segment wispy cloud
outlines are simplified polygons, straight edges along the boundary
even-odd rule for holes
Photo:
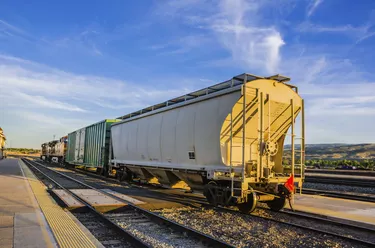
[[[345,25],[337,26],[328,26],[318,25],[307,21],[298,25],[296,28],[297,31],[307,33],[328,33],[339,34],[343,34],[347,36],[352,37],[355,39],[362,39],[368,35],[368,29],[369,27],[367,25],[355,26],[349,24]]]
[[[157,51],[159,55],[160,55],[183,54],[191,51],[204,45],[208,43],[210,39],[206,35],[202,34],[198,34],[200,35],[193,35],[183,36],[166,42],[161,44],[155,44],[150,46],[149,49],[154,50],[152,51]]]
[[[66,72],[26,60],[13,57],[0,55],[0,72],[2,76],[0,79],[0,85],[5,92],[17,94],[22,99],[42,107],[53,108],[81,112],[85,112],[84,108],[63,101],[69,101],[74,100],[76,104],[84,102],[89,103],[92,109],[92,104],[99,106],[113,106],[117,105],[116,109],[122,106],[126,109],[131,109],[131,107],[155,103],[155,101],[162,101],[179,95],[188,90],[184,88],[168,89],[157,89],[150,86],[140,86],[134,83],[108,78],[89,75],[78,75]]]
[[[20,92],[18,92],[13,95],[10,95],[12,97],[16,98],[19,102],[23,104],[27,104],[27,107],[33,107],[31,106],[49,108],[53,109],[62,110],[81,112],[87,112],[87,111],[77,106],[67,103],[56,100],[52,98],[49,99],[43,96],[37,95],[31,95]],[[9,97],[9,93],[9,90],[7,93]]]
[[[13,36],[14,34],[21,35],[26,35],[26,32],[23,30],[5,21],[0,19],[0,33],[2,33],[6,34],[10,36]]]
[[[373,27],[369,27],[367,28],[365,33],[356,41],[356,44],[358,44],[363,41],[372,37],[375,36],[375,31],[372,30],[374,29],[370,29],[375,27],[373,25]]]
[[[318,6],[322,4],[323,0],[312,0],[308,6],[307,7],[307,16],[310,17],[315,12],[318,7]]]
[[[265,4],[261,2],[240,0],[221,0],[215,3],[204,1],[203,2],[190,0],[181,4],[176,4],[175,1],[168,1],[163,3],[161,9],[166,9],[166,13],[173,18],[177,18],[183,21],[187,25],[199,31],[200,30],[212,35],[211,39],[217,39],[224,48],[230,53],[231,58],[231,63],[241,67],[250,68],[255,68],[266,71],[268,73],[276,73],[280,59],[280,49],[285,43],[279,31],[274,26],[263,25],[262,21],[264,17],[260,13]]]
[[[15,111],[11,114],[14,116],[17,116],[21,118],[29,124],[29,126],[35,127],[36,124],[39,128],[43,128],[45,131],[50,129],[55,130],[59,130],[58,133],[60,136],[64,135],[68,132],[74,131],[72,128],[80,127],[81,126],[90,124],[99,121],[94,119],[70,118],[66,118],[68,117],[62,118],[57,115],[57,116],[45,114],[41,112],[32,111],[28,110],[29,111],[25,111],[19,110],[21,111]],[[36,128],[34,131],[38,131]],[[61,131],[58,129],[62,129]]]
[[[106,35],[92,28],[84,28],[84,30],[80,32],[75,32],[68,34],[56,39],[50,39],[51,46],[54,46],[61,49],[61,48],[77,50],[94,56],[102,56],[103,52],[100,48],[99,44],[102,43],[101,39]]]
[[[374,117],[375,93],[375,82],[367,80],[366,73],[363,72],[348,60],[339,60],[330,58],[320,55],[287,60],[283,65],[283,73],[292,77],[292,83],[299,85],[299,93],[306,99],[306,106],[307,114],[310,118],[339,116],[341,120],[349,120],[353,115],[362,116]]]
[[[296,26],[296,31],[304,33],[324,33],[341,34],[346,36],[351,37],[355,40],[355,44],[359,44],[361,42],[374,36],[375,35],[374,26],[372,22],[368,21],[360,25],[355,26],[350,24],[333,26],[315,24],[309,21],[305,21]]]
[[[114,118],[150,105],[158,103],[191,91],[183,86],[164,88],[153,85],[143,85],[116,79],[86,75],[80,75],[66,72],[24,59],[0,54],[0,112],[6,112],[0,116],[2,124],[12,119],[12,125],[7,131],[14,144],[24,145],[32,147],[46,141],[45,139],[53,134],[62,135],[94,122],[107,118]],[[32,142],[24,142],[23,137],[29,135],[32,129],[39,130],[34,133],[41,136],[35,136]]]
[[[44,45],[48,43],[47,41],[40,39],[39,39],[29,32],[18,26],[10,23],[6,21],[0,19],[0,38],[2,37],[6,39],[8,39],[12,41],[19,41],[19,40],[23,41],[27,43],[42,42],[40,43]]]
[[[362,27],[355,27],[351,25],[335,26],[327,26],[317,25],[310,22],[304,22],[297,26],[297,30],[301,32],[326,32],[341,33],[339,32],[347,33],[351,32],[352,33],[363,33],[366,31],[366,27],[360,26]]]

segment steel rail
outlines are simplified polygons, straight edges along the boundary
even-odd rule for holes
[[[318,228],[310,227],[286,221],[282,221],[269,218],[261,216],[254,215],[250,215],[255,217],[265,219],[279,223],[282,223],[291,226],[311,231],[322,234],[329,235],[343,239],[358,244],[373,247],[375,246],[375,242],[371,242],[369,241],[363,240],[353,237],[346,236],[344,235],[329,231],[317,229]],[[356,226],[351,224],[340,222],[338,222],[311,215],[309,215],[305,213],[292,212],[284,210],[280,213],[306,218],[308,219],[322,221],[332,225],[346,226],[352,228],[361,229],[368,232],[374,232],[374,236],[375,235],[375,231],[362,226]]]
[[[352,200],[368,202],[375,202],[375,195],[371,196],[370,195],[356,194],[343,193],[341,192],[331,191],[312,189],[306,188],[302,188],[302,193],[305,194],[317,195],[335,198],[345,199]]]
[[[318,174],[337,175],[345,175],[358,176],[375,177],[375,171],[373,170],[352,170],[334,169],[306,169],[305,172],[306,174],[311,175]]]
[[[109,219],[104,215],[98,211],[87,202],[82,199],[76,194],[71,191],[72,190],[67,189],[59,183],[54,179],[49,176],[31,163],[36,163],[38,163],[34,161],[32,162],[30,160],[26,159],[23,158],[22,161],[31,166],[45,177],[56,185],[61,189],[65,191],[70,193],[75,199],[83,204],[93,213],[101,219],[110,226],[118,233],[126,238],[129,243],[131,243],[137,247],[151,247],[140,239],[128,232],[124,229]]]
[[[336,177],[312,176],[306,176],[305,179],[305,183],[314,183],[327,184],[344,185],[349,186],[370,187],[375,187],[375,179],[371,180],[368,179],[366,180],[359,177],[345,178]]]
[[[204,243],[210,246],[215,247],[235,247],[223,241],[222,241],[186,226],[180,224],[150,211],[142,208],[134,204],[116,196],[104,191],[91,186],[83,182],[48,167],[35,161],[32,162],[35,163],[66,178],[76,182],[86,187],[106,195],[126,204],[135,210],[139,211],[143,214],[147,216],[155,222],[161,223],[171,227],[177,231],[190,235],[200,240]]]

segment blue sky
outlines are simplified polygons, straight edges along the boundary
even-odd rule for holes
[[[306,100],[306,125],[307,143],[320,143],[337,142],[354,143],[375,142],[375,137],[372,126],[375,121],[375,77],[374,73],[375,25],[375,0],[323,0],[247,1],[243,0],[127,1],[36,1],[28,3],[2,0],[0,4],[0,123],[13,147],[38,147],[44,142],[105,118],[117,117],[135,110],[229,79],[233,76],[245,72],[263,76],[267,76],[279,73],[293,78],[291,83],[297,85],[301,94]]]

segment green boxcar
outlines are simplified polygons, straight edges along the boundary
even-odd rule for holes
[[[102,121],[80,129],[68,134],[68,147],[66,157],[66,162],[73,165],[83,165],[87,167],[91,167],[102,168],[107,166],[109,157],[110,129],[112,123],[120,121],[121,120],[115,120],[107,119]]]

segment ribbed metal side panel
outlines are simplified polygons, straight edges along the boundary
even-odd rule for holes
[[[67,147],[66,162],[68,162],[69,163],[74,161],[75,157],[76,136],[76,132],[74,132],[69,134],[68,135],[68,142]]]
[[[84,165],[88,167],[100,167],[106,166],[108,162],[108,158],[110,134],[110,128],[113,123],[120,120],[104,120],[104,121],[97,123],[87,127],[86,130],[85,144]]]

